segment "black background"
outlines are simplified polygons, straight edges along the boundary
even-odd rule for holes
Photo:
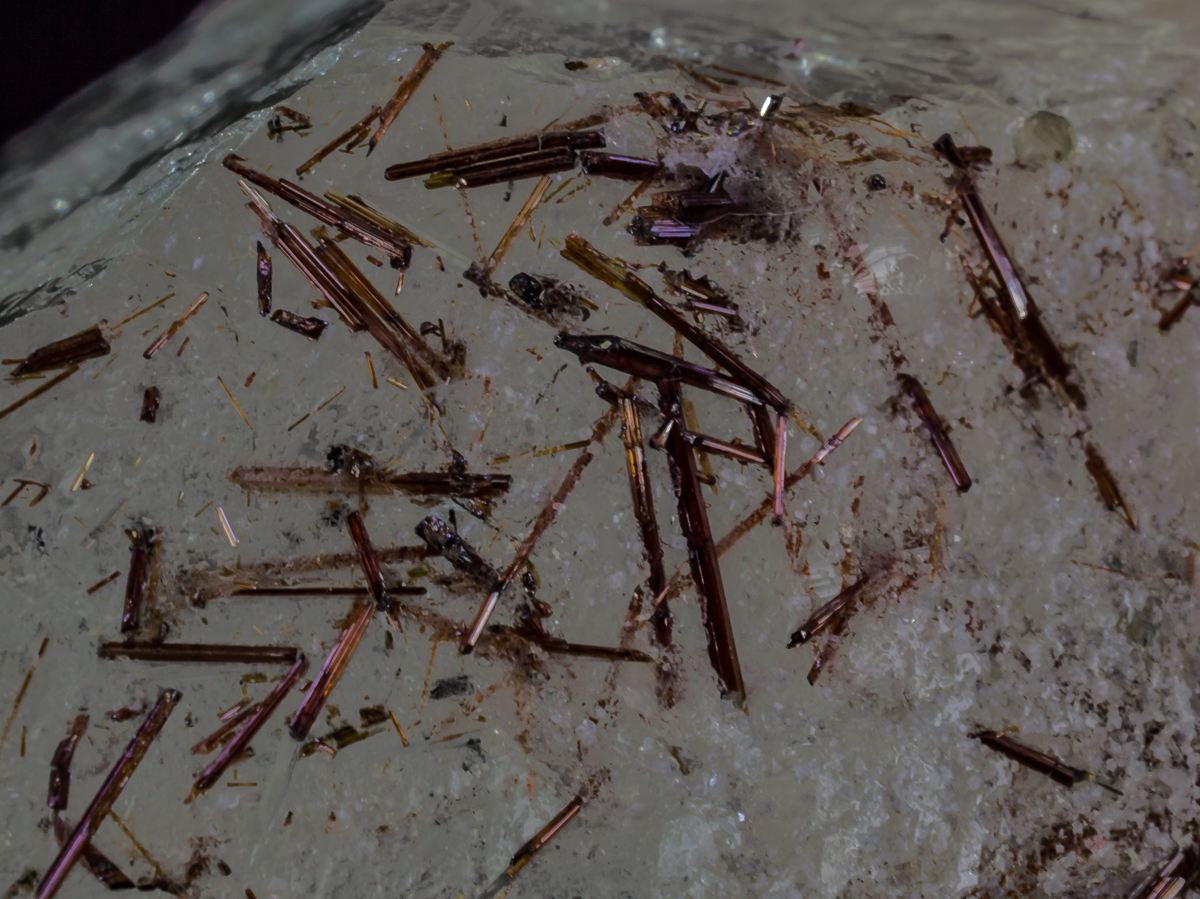
[[[179,25],[200,2],[196,0],[8,0],[0,29],[0,144],[31,125],[65,99],[126,60],[151,47]]]

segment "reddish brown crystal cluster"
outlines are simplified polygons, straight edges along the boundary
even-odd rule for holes
[[[309,741],[309,736],[378,612],[386,620],[388,645],[405,637],[402,618],[458,644],[461,652],[534,653],[655,665],[657,699],[665,709],[679,700],[682,674],[671,603],[684,590],[683,566],[670,578],[647,459],[649,452],[664,452],[711,665],[723,695],[742,705],[748,700],[720,558],[768,519],[783,527],[787,494],[845,441],[863,419],[850,419],[797,470],[786,471],[790,422],[806,428],[792,400],[704,324],[707,315],[729,335],[742,326],[741,306],[709,278],[659,267],[671,304],[638,274],[641,267],[603,253],[577,233],[564,235],[561,256],[603,287],[625,296],[670,329],[677,342],[670,352],[624,336],[577,330],[600,307],[575,286],[523,272],[501,287],[492,276],[549,192],[551,175],[579,168],[588,176],[638,182],[638,188],[605,221],[609,226],[635,208],[629,230],[640,245],[669,244],[690,252],[706,235],[721,239],[723,218],[760,214],[725,172],[650,195],[646,206],[632,205],[667,174],[661,160],[607,153],[602,114],[565,126],[390,165],[385,180],[426,177],[426,187],[470,188],[537,177],[538,181],[493,253],[463,273],[487,299],[502,299],[540,323],[562,328],[553,343],[591,367],[600,412],[587,439],[552,450],[580,450],[501,568],[460,535],[455,521],[428,515],[414,528],[423,545],[377,548],[367,529],[368,498],[448,499],[485,521],[515,484],[509,475],[470,473],[460,455],[442,471],[397,471],[350,447],[333,447],[326,468],[242,464],[227,476],[246,492],[305,493],[357,501],[358,511],[341,512],[346,552],[320,560],[313,568],[357,567],[362,582],[350,586],[296,580],[303,566],[293,560],[266,561],[221,576],[198,571],[183,579],[196,606],[224,596],[351,597],[349,610],[313,680],[301,685],[309,661],[296,647],[173,642],[164,628],[142,637],[159,534],[141,525],[128,529],[132,544],[120,629],[129,639],[100,643],[101,658],[160,664],[288,665],[265,699],[235,704],[192,752],[217,755],[196,777],[190,802],[214,786],[297,687],[303,695],[286,724],[306,755],[337,752],[392,723],[405,747],[410,742],[397,717],[381,705],[361,709],[362,731],[349,725]],[[416,252],[432,245],[358,197],[331,190],[321,196],[264,172],[232,152],[221,162],[239,181],[267,242],[301,273],[349,330],[364,331],[409,372],[434,423],[444,414],[436,391],[462,372],[462,347],[448,340],[443,322],[412,328],[341,245],[347,239],[383,256],[402,279]],[[648,575],[635,592],[618,647],[575,643],[546,629],[549,607],[537,597],[533,553],[595,458],[594,448],[618,425],[639,553]],[[986,148],[958,147],[947,134],[933,146],[950,165],[955,201],[970,220],[988,266],[966,271],[990,323],[1033,386],[1045,384],[1080,414],[1087,406],[1077,377],[1048,331],[975,186],[971,168],[991,158]],[[91,840],[181,695],[164,691],[76,827],[66,823],[72,757],[89,721],[77,715],[52,758],[49,797],[61,850],[37,889],[39,899],[53,895],[77,859],[114,890],[132,884]],[[873,116],[862,107],[787,106],[774,94],[756,112],[738,101],[715,113],[670,94],[637,94],[631,106],[671,137],[710,132],[732,135],[763,122],[809,135],[829,130],[822,120]],[[829,665],[855,611],[890,588],[890,573],[845,572],[842,591],[821,606],[790,636],[789,649],[823,637],[808,675],[810,685]],[[405,105],[451,44],[429,45],[384,107],[375,107],[296,169],[305,176],[336,151],[351,151],[369,137],[368,153],[378,148]],[[720,540],[714,534],[705,491],[715,485],[706,457],[720,456],[770,475],[770,493],[750,497],[749,510]],[[0,413],[0,419],[76,372],[81,363],[111,351],[99,324],[14,360],[13,379],[65,371]],[[423,601],[427,591],[391,576],[393,563],[439,557],[447,561],[481,603],[470,623],[450,620]],[[889,360],[957,491],[966,492],[973,482],[923,384],[910,373],[898,345]],[[317,341],[329,322],[279,308],[271,255],[260,241],[255,254],[257,310],[283,328]],[[482,896],[493,897],[582,809],[604,778],[598,773],[522,848]],[[996,730],[974,734],[986,747],[1070,787],[1091,776]],[[1136,523],[1086,425],[1076,437],[1105,505]],[[689,396],[709,395],[745,416],[742,436],[702,433]],[[279,105],[267,128],[273,138],[313,128],[307,115]],[[202,292],[143,353],[150,360],[207,302]],[[274,213],[263,191],[317,222],[312,239]],[[1184,297],[1163,319],[1164,332],[1178,321],[1194,299],[1195,281],[1175,276]],[[155,423],[162,396],[157,387],[146,387],[140,419]],[[1145,895],[1162,896],[1182,885],[1170,865]],[[844,254],[860,280],[867,280],[860,250],[847,238]],[[41,488],[30,504],[39,503],[51,486],[21,479],[4,506],[26,489]],[[516,585],[511,625],[490,623]],[[887,306],[868,290],[880,329],[893,324]],[[705,86],[721,88],[724,79],[684,69]],[[708,359],[705,365],[683,358],[684,343]],[[596,366],[623,374],[623,386],[606,381]],[[238,544],[223,508],[217,508],[226,538]],[[631,645],[644,626],[652,653]],[[218,380],[246,424],[253,427],[223,380]],[[87,591],[93,593],[120,576],[116,571]],[[373,386],[378,383],[370,352],[365,354]]]

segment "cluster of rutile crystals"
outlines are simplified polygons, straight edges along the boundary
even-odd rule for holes
[[[598,307],[576,287],[522,273],[500,286],[492,275],[551,187],[551,175],[577,169],[590,176],[638,183],[615,217],[635,209],[629,230],[639,244],[672,244],[689,251],[707,237],[720,238],[723,217],[755,213],[731,195],[726,172],[650,196],[648,206],[632,206],[665,172],[663,161],[607,153],[603,122],[591,117],[565,127],[455,150],[387,167],[387,181],[425,176],[425,187],[463,189],[534,178],[538,181],[494,252],[463,272],[485,299],[499,299],[560,330],[553,344],[591,367],[600,411],[588,439],[562,447],[582,450],[505,565],[497,567],[459,534],[456,523],[428,515],[414,530],[424,545],[376,550],[365,524],[366,496],[449,500],[484,520],[514,484],[510,475],[469,473],[461,459],[444,471],[396,471],[355,449],[335,448],[326,467],[237,466],[227,478],[248,492],[301,493],[358,499],[360,509],[344,517],[348,548],[343,564],[357,564],[365,586],[309,583],[196,584],[195,601],[244,596],[353,597],[353,604],[314,679],[302,686],[309,661],[297,647],[171,642],[165,632],[146,635],[143,611],[160,534],[146,528],[130,528],[131,550],[120,629],[129,639],[99,645],[101,658],[167,663],[276,664],[289,667],[264,701],[237,705],[192,752],[218,755],[196,777],[190,802],[209,790],[298,686],[304,697],[286,722],[292,737],[306,741],[377,612],[401,639],[404,619],[438,623],[466,655],[480,647],[519,644],[556,655],[654,664],[659,703],[673,706],[680,672],[670,601],[684,588],[680,572],[668,578],[647,463],[647,448],[665,453],[711,664],[723,695],[743,705],[748,697],[719,559],[762,522],[783,522],[787,492],[823,462],[863,421],[853,417],[796,470],[787,471],[788,427],[805,426],[792,400],[703,324],[705,315],[737,327],[740,306],[709,279],[661,268],[664,299],[632,263],[606,255],[578,234],[565,234],[561,255],[586,275],[649,312],[678,338],[674,353],[623,336],[581,331],[577,325]],[[328,191],[322,198],[231,153],[225,159],[271,247],[300,271],[348,328],[366,333],[405,368],[436,419],[437,389],[461,373],[461,349],[446,339],[444,326],[414,329],[339,244],[346,238],[382,255],[398,273],[397,295],[415,251],[431,245],[357,196]],[[636,591],[632,608],[655,651],[577,643],[547,631],[529,559],[594,457],[591,448],[619,425],[647,592]],[[957,146],[948,134],[932,146],[951,167],[951,184],[986,257],[988,269],[966,271],[985,314],[1029,379],[1046,384],[1080,417],[1087,405],[1077,378],[1045,325],[974,184],[972,168],[991,157],[986,148]],[[89,721],[80,713],[52,757],[49,800],[62,849],[37,888],[38,899],[53,895],[77,859],[114,890],[132,884],[90,841],[181,696],[165,690],[76,826],[66,824],[71,760]],[[446,622],[418,604],[426,589],[388,580],[382,566],[394,558],[444,557],[483,598],[470,623]],[[825,635],[807,679],[812,684],[828,664],[854,613],[891,589],[890,573],[863,570],[845,577],[842,590],[798,627],[786,646],[798,647]],[[769,472],[772,492],[718,540],[705,501],[706,456],[719,456]],[[336,150],[378,149],[401,110],[450,45],[430,45],[384,107],[376,107],[296,169],[306,175]],[[0,418],[59,384],[85,361],[111,352],[103,327],[97,325],[10,361],[13,378],[63,372],[3,411]],[[896,375],[957,491],[967,492],[973,481],[924,385],[903,370]],[[604,779],[598,773],[523,847],[480,898],[499,896],[519,872],[583,807]],[[974,734],[986,746],[1069,788],[1092,776],[997,730]],[[319,339],[328,322],[274,307],[272,256],[261,241],[256,246],[257,311],[309,340]],[[745,414],[746,439],[701,433],[685,394],[692,390],[736,404]],[[699,132],[705,125],[705,107],[691,108],[676,96],[635,96],[637,107],[670,136]],[[1077,438],[1102,499],[1135,529],[1135,521],[1083,418]],[[1180,854],[1139,896],[1168,899],[1188,884]],[[273,212],[263,192],[315,219],[314,243]],[[149,360],[204,306],[209,294],[202,292],[142,354]],[[281,105],[268,125],[272,137],[311,129],[309,117]],[[342,749],[366,733],[352,728],[306,742],[304,754]],[[1196,281],[1179,274],[1172,283],[1186,294],[1161,322],[1166,331],[1195,300]],[[507,591],[519,583],[525,596],[509,626],[490,623]],[[782,96],[769,97],[756,118],[792,124]],[[154,424],[163,394],[153,385],[145,391],[139,420]],[[393,713],[364,708],[364,728],[391,720],[406,746],[408,739]],[[685,341],[708,358],[704,365],[681,358]],[[623,386],[606,381],[595,366],[623,374]],[[6,506],[20,491],[50,486],[20,479]],[[217,509],[229,543],[238,543],[223,510]],[[224,382],[220,382],[239,413],[251,425]],[[438,349],[425,339],[434,332],[442,339]]]

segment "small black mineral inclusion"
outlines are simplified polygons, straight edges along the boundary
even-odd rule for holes
[[[528,274],[521,272],[512,277],[509,283],[509,287],[518,298],[532,306],[541,306],[539,299],[543,291],[543,285],[539,280]]]
[[[438,700],[467,693],[472,686],[468,676],[464,674],[448,678],[438,680],[431,689],[429,695],[431,699]]]
[[[887,187],[887,183],[884,177],[880,174],[875,174],[870,177],[868,184],[869,188],[873,191],[877,191],[885,189]]]

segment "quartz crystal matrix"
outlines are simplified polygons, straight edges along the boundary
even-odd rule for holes
[[[15,894],[82,896],[131,885],[183,895],[808,897],[1180,895],[1197,869],[1197,485],[1197,174],[1195,26],[1170,4],[880,4],[851,0],[837,9],[471,3],[396,3],[211,6],[171,43],[85,92],[5,149],[0,212],[0,478],[2,879]]]

